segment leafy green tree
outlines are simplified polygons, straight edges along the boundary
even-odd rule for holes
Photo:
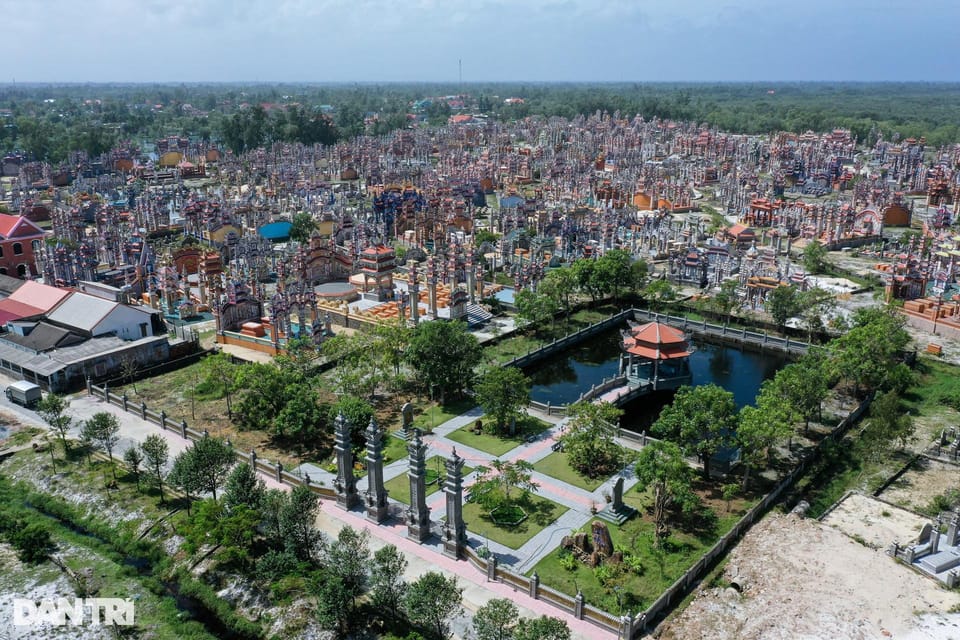
[[[475,336],[468,332],[466,323],[459,321],[421,323],[415,331],[405,354],[408,362],[415,371],[421,383],[429,389],[439,391],[442,404],[449,393],[459,393],[472,383],[475,368],[481,362],[482,350]]]
[[[738,307],[739,303],[737,293],[738,281],[732,280],[725,280],[721,283],[719,291],[710,298],[710,305],[712,310],[724,317],[724,323],[728,324],[733,311]]]
[[[203,385],[208,388],[219,397],[226,397],[228,419],[232,419],[232,396],[236,389],[239,371],[239,367],[232,362],[232,357],[223,351],[207,356],[199,362]]]
[[[825,246],[815,240],[808,243],[803,251],[803,262],[805,270],[811,274],[818,275],[824,273],[828,265],[826,258],[828,252]]]
[[[561,438],[563,449],[567,454],[570,465],[578,472],[590,478],[607,476],[618,470],[626,462],[627,454],[623,447],[615,442],[616,428],[623,411],[609,402],[596,403],[586,401],[576,403],[568,408],[569,423],[566,431]]]
[[[631,280],[631,265],[632,259],[628,251],[617,249],[612,249],[605,252],[601,257],[597,259],[594,274],[600,289],[604,294],[611,293],[615,301],[619,301],[622,289],[629,287]]]
[[[654,434],[677,443],[689,455],[696,454],[703,464],[703,478],[710,480],[710,459],[724,446],[730,443],[736,426],[737,410],[733,394],[714,384],[694,387],[684,386],[677,391],[672,403],[664,408],[651,428]]]
[[[886,393],[879,393],[871,404],[869,414],[865,421],[860,433],[859,443],[873,461],[879,460],[883,454],[890,451],[891,446],[905,447],[913,437],[915,432],[915,425],[912,418],[901,405],[900,396],[895,392],[891,391]]]
[[[532,479],[533,465],[525,460],[505,461],[496,459],[491,462],[491,468],[481,466],[477,469],[478,477],[473,486],[474,493],[481,496],[485,506],[489,509],[514,503],[513,494],[514,490],[521,490],[521,500],[531,492],[539,490],[539,484]]]
[[[54,431],[60,439],[64,450],[65,454],[69,452],[68,442],[66,437],[72,424],[73,418],[66,413],[69,406],[69,400],[63,396],[52,393],[48,393],[41,399],[37,405],[36,411],[43,419]]]
[[[138,492],[140,488],[140,477],[142,465],[144,461],[144,457],[140,449],[135,446],[131,446],[124,453],[123,458],[130,472],[134,477],[136,481]]]
[[[431,571],[424,574],[410,585],[405,597],[404,604],[407,615],[412,623],[429,631],[436,640],[445,640],[450,637],[449,620],[453,617],[462,613],[462,591],[455,576],[447,577],[440,573]]]
[[[283,541],[287,551],[303,562],[312,563],[318,559],[322,540],[321,534],[313,527],[319,508],[319,499],[308,487],[301,485],[293,489],[289,495],[289,499],[281,506],[278,519],[279,538]]]
[[[590,296],[592,302],[597,302],[603,294],[603,291],[601,279],[596,275],[597,270],[595,261],[587,259],[579,259],[572,264],[571,268],[579,289]]]
[[[354,596],[345,584],[343,578],[337,574],[333,567],[327,567],[317,572],[311,583],[311,590],[316,598],[316,612],[317,620],[323,628],[336,631],[336,637],[341,638],[349,631],[353,608]]]
[[[510,600],[503,598],[495,598],[478,608],[473,617],[472,622],[473,631],[477,640],[514,640],[513,631],[518,622],[519,611],[516,605]]]
[[[401,374],[401,366],[404,361],[404,354],[412,336],[413,331],[411,327],[406,326],[404,319],[398,318],[398,322],[389,322],[378,324],[374,330],[378,350],[381,354],[387,365],[393,368],[395,376],[399,378]]]
[[[250,464],[243,462],[234,467],[227,478],[224,489],[223,502],[225,508],[229,511],[242,505],[252,510],[259,509],[265,493],[265,482],[257,476],[256,472]]]
[[[113,414],[106,412],[96,412],[90,419],[86,420],[82,428],[82,438],[96,447],[108,453],[114,478],[116,480],[116,472],[114,467],[112,453],[120,439],[119,433],[120,427],[119,419]]]
[[[517,292],[514,297],[514,304],[517,310],[517,317],[523,320],[530,325],[537,325],[548,320],[552,320],[560,307],[551,296],[543,292],[526,288]]]
[[[569,315],[571,308],[571,298],[577,288],[577,276],[569,266],[549,270],[538,286],[539,291],[553,300],[555,305],[562,309],[565,315]]]
[[[207,492],[212,493],[213,499],[217,500],[217,488],[222,486],[235,460],[235,450],[222,439],[204,436],[176,457],[171,475],[171,483],[176,477],[176,483],[188,494],[200,495]]]
[[[785,402],[792,406],[805,422],[804,433],[808,433],[810,421],[820,416],[822,404],[829,391],[824,358],[812,354],[808,354],[796,362],[788,365],[778,371],[772,380],[771,393],[775,393]]]
[[[512,367],[500,367],[487,370],[481,377],[475,386],[476,398],[478,403],[483,409],[485,413],[494,419],[494,424],[496,432],[503,433],[510,427],[511,435],[515,430],[515,421],[523,414],[530,397],[530,381],[519,368]]]
[[[854,317],[854,326],[843,335],[831,342],[830,349],[832,368],[836,375],[854,385],[854,393],[859,396],[862,391],[873,392],[895,381],[899,386],[911,377],[903,372],[900,361],[902,353],[911,340],[910,336],[903,328],[905,319],[894,310],[877,308],[858,310]]]
[[[828,291],[815,287],[798,294],[799,313],[808,333],[808,341],[812,342],[815,334],[824,331],[827,325],[823,322],[825,318],[830,318],[837,305],[836,297]]]
[[[241,393],[236,409],[236,422],[241,429],[257,429],[270,430],[274,428],[274,423],[287,404],[289,387],[300,383],[298,377],[282,367],[267,363],[248,363],[239,366],[236,381],[236,387]]]
[[[408,586],[403,576],[408,563],[404,555],[391,543],[374,552],[370,578],[370,590],[371,600],[376,610],[385,612],[387,620],[395,620],[399,618],[402,605]]]
[[[277,416],[274,422],[274,432],[279,438],[291,437],[302,443],[306,443],[316,438],[327,422],[327,407],[320,402],[318,392],[308,384],[295,384],[286,388],[284,392],[286,400],[285,405]]]
[[[165,504],[163,489],[163,474],[169,458],[169,449],[166,440],[162,437],[156,434],[151,434],[141,443],[140,448],[144,456],[146,466],[153,474],[160,492],[161,504]]]
[[[12,532],[12,542],[21,560],[28,563],[39,563],[47,559],[54,546],[49,531],[42,523],[33,522]]]
[[[343,334],[326,339],[323,343],[321,349],[326,359],[338,361],[331,379],[335,392],[341,395],[358,395],[372,399],[380,386],[389,380],[389,364],[387,360],[387,352],[373,331],[360,331],[348,336]],[[424,323],[422,326],[440,323]]]
[[[289,235],[290,239],[301,243],[305,243],[309,241],[312,233],[318,227],[311,214],[307,212],[299,212],[292,217],[292,224]]]
[[[513,640],[571,640],[571,632],[566,622],[558,618],[542,615],[538,618],[529,619],[525,618],[520,619],[514,631]]]
[[[352,598],[348,607],[348,615],[352,614],[355,599],[360,596],[366,591],[369,580],[369,573],[368,566],[370,562],[369,537],[369,531],[365,529],[358,531],[349,526],[344,526],[339,532],[337,538],[327,548],[325,560],[326,567],[339,578],[343,587]]]
[[[654,517],[656,546],[660,546],[669,534],[668,524],[669,510],[676,506],[689,513],[699,505],[699,498],[691,489],[694,473],[693,469],[687,464],[679,447],[672,442],[658,441],[649,444],[642,449],[636,461],[635,468],[639,490],[652,490],[654,500]]]
[[[740,448],[744,470],[742,489],[747,491],[751,471],[764,462],[769,463],[770,451],[773,446],[790,435],[794,424],[799,418],[798,414],[791,404],[783,401],[776,391],[776,386],[770,381],[765,381],[756,399],[756,406],[746,406],[741,409],[735,438]]]
[[[799,297],[797,288],[792,285],[782,285],[775,288],[768,293],[766,300],[766,307],[778,329],[782,333],[785,329],[787,320],[797,314],[801,309],[801,302]]]
[[[654,311],[661,312],[666,305],[676,300],[677,294],[676,290],[668,281],[661,279],[656,279],[649,282],[643,290],[642,295]]]

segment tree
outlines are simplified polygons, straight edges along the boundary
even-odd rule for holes
[[[193,498],[202,492],[201,486],[203,482],[196,457],[190,453],[190,448],[175,457],[170,471],[167,478],[168,483],[182,491],[186,495],[188,516],[191,513]]]
[[[141,466],[144,460],[144,457],[140,449],[135,446],[130,446],[124,453],[123,458],[129,469],[131,474],[134,475],[138,491],[140,487],[140,476]]]
[[[590,478],[605,477],[617,471],[626,461],[626,450],[615,442],[616,428],[623,411],[609,402],[601,402],[597,403],[586,401],[576,403],[568,408],[569,423],[566,433],[562,436],[561,441],[571,466],[580,473]]]
[[[326,407],[320,403],[318,392],[308,384],[294,384],[285,389],[285,405],[277,416],[274,422],[274,432],[279,438],[290,437],[302,443],[312,440],[322,429],[327,419]]]
[[[723,316],[725,324],[728,324],[732,313],[736,309],[739,304],[737,293],[738,281],[731,279],[722,281],[718,292],[713,295],[710,300],[710,305],[715,312]]]
[[[677,297],[677,293],[674,287],[667,281],[663,279],[655,279],[648,284],[643,290],[642,294],[654,311],[659,312],[668,304],[674,301]]]
[[[290,492],[289,497],[280,509],[278,520],[279,539],[283,541],[286,550],[303,562],[312,563],[316,560],[322,538],[320,532],[313,527],[319,507],[319,499],[307,486],[299,485]]]
[[[484,605],[478,608],[473,617],[472,625],[476,640],[514,640],[513,631],[517,624],[519,613],[517,606],[511,600],[500,598],[495,598],[490,600]]]
[[[889,451],[891,446],[895,445],[901,448],[905,447],[913,437],[915,430],[915,425],[911,416],[903,409],[899,395],[895,392],[879,393],[871,404],[869,414],[861,430],[859,442],[869,457],[875,461],[879,460],[882,454]]]
[[[652,427],[654,434],[677,443],[688,455],[696,454],[703,464],[703,478],[710,480],[710,459],[722,447],[730,443],[736,425],[737,409],[733,394],[714,384],[694,387],[684,386],[677,391],[671,404],[665,407]]]
[[[514,631],[513,640],[571,640],[571,632],[566,621],[553,617],[542,615],[538,618],[528,619],[520,619]]]
[[[809,273],[816,275],[821,274],[825,271],[828,264],[826,260],[827,250],[820,242],[813,240],[806,245],[803,251],[803,262],[805,270]]]
[[[449,619],[464,612],[461,603],[462,591],[455,576],[447,577],[439,573],[430,571],[424,574],[410,585],[404,601],[406,612],[411,622],[427,630],[438,640],[446,640],[449,636]]]
[[[766,307],[778,329],[782,333],[785,329],[787,320],[798,313],[801,309],[798,291],[793,285],[780,285],[768,293],[766,300]]]
[[[157,483],[160,492],[161,504],[165,504],[163,489],[163,472],[168,462],[169,454],[168,443],[160,436],[155,434],[151,434],[141,443],[140,448],[143,453],[146,467],[152,471]]]
[[[523,320],[530,325],[536,325],[553,319],[559,307],[553,298],[539,291],[528,288],[525,288],[515,293],[514,304],[517,310],[517,317]]]
[[[829,391],[825,368],[825,360],[811,352],[796,362],[788,365],[777,372],[772,380],[771,393],[775,393],[785,402],[792,406],[805,422],[804,433],[808,432],[810,421],[819,416],[822,404]]]
[[[421,323],[414,332],[405,354],[407,360],[416,372],[420,382],[432,392],[439,391],[441,404],[445,401],[447,394],[452,392],[459,393],[472,382],[474,370],[482,359],[482,350],[475,336],[469,333],[465,322],[459,321]]]
[[[316,598],[316,614],[318,622],[323,628],[337,631],[337,637],[341,637],[348,631],[352,613],[354,597],[344,583],[342,577],[335,572],[333,567],[328,567],[318,572],[311,582],[311,590]]]
[[[823,289],[815,287],[798,293],[798,303],[800,314],[808,333],[808,341],[812,342],[814,334],[824,331],[827,325],[824,323],[824,319],[830,319],[837,305],[836,297],[831,293]]]
[[[572,264],[571,268],[579,289],[588,294],[593,302],[597,302],[603,294],[602,286],[599,280],[596,276],[596,261],[588,259],[579,259]]]
[[[213,499],[217,500],[217,488],[223,484],[235,460],[235,450],[222,439],[210,437],[203,437],[193,443],[191,447],[177,456],[174,463],[174,474],[181,479],[181,485],[187,493],[202,494],[207,492],[212,493]],[[184,472],[179,475],[175,472],[180,466]]]
[[[37,412],[52,429],[54,430],[61,441],[65,454],[69,452],[68,443],[66,438],[73,420],[72,417],[66,414],[70,402],[65,397],[52,393],[48,393],[41,399],[37,405]]]
[[[232,396],[237,386],[239,368],[233,363],[230,355],[224,352],[219,352],[212,355],[206,356],[200,363],[201,375],[203,379],[202,384],[221,397],[226,397],[228,419],[232,419]]]
[[[900,361],[902,352],[910,342],[910,335],[902,328],[906,320],[894,310],[879,308],[857,310],[854,316],[854,327],[830,343],[831,368],[837,376],[853,384],[855,395],[859,396],[862,391],[873,392],[887,385],[900,387],[911,378],[902,369]]]
[[[358,531],[349,526],[344,526],[339,532],[337,538],[329,546],[326,553],[325,563],[329,571],[339,578],[343,588],[351,597],[348,607],[348,615],[352,613],[354,600],[366,591],[369,579],[368,566],[370,561],[369,538],[369,531],[365,529]]]
[[[628,251],[617,249],[612,249],[605,252],[596,262],[594,276],[597,280],[598,286],[603,293],[612,293],[615,301],[619,301],[621,289],[629,286],[631,279],[631,257]]]
[[[635,471],[638,481],[638,489],[643,490],[652,489],[654,501],[655,538],[658,548],[669,534],[667,524],[668,510],[674,506],[678,506],[685,511],[692,511],[699,503],[699,499],[691,489],[694,471],[686,462],[679,447],[672,442],[658,441],[649,444],[642,449],[635,465]]]
[[[136,377],[141,365],[134,354],[126,354],[121,360],[121,371],[123,379],[126,380],[128,384],[131,384],[135,394],[137,394],[136,383]]]
[[[394,620],[398,618],[401,606],[408,587],[403,575],[408,563],[403,554],[391,543],[374,552],[370,578],[370,591],[372,603],[377,610],[386,612],[388,619]]]
[[[492,468],[482,467],[477,468],[478,478],[473,486],[473,490],[477,495],[481,495],[487,507],[491,508],[503,504],[511,504],[513,491],[519,489],[521,493],[521,499],[527,496],[529,492],[538,490],[540,485],[532,479],[533,465],[525,460],[503,461],[496,459],[491,462]]]
[[[764,382],[756,399],[756,406],[744,406],[740,411],[736,433],[736,441],[740,448],[744,471],[742,486],[743,491],[747,491],[751,470],[757,467],[763,462],[769,463],[771,448],[779,441],[789,436],[799,416],[791,404],[782,400],[777,393],[777,386],[768,380]]]
[[[294,215],[292,219],[292,225],[289,234],[290,239],[301,243],[305,243],[309,241],[312,233],[317,227],[316,222],[310,213],[306,212],[299,212]]]
[[[332,423],[341,413],[351,426],[351,442],[357,451],[365,447],[365,431],[375,413],[374,407],[363,399],[350,395],[344,395],[334,404],[329,407],[327,419]]]
[[[515,430],[515,420],[522,415],[530,398],[530,380],[520,369],[513,367],[496,367],[486,371],[475,386],[476,400],[486,413],[494,419],[494,425],[497,432],[504,433],[507,427],[511,425],[511,435]]]
[[[119,434],[120,426],[119,419],[113,414],[106,412],[96,412],[90,419],[86,420],[82,429],[82,438],[94,446],[107,452],[110,461],[114,479],[116,479],[116,474],[113,464],[112,452],[119,441]]]
[[[568,267],[563,267],[550,270],[538,286],[538,289],[546,295],[554,299],[564,312],[566,316],[569,315],[571,304],[571,298],[577,287],[577,278],[572,268]],[[641,260],[639,264],[645,264]]]
[[[224,490],[223,501],[224,507],[229,511],[241,505],[253,510],[259,510],[265,491],[265,482],[259,478],[251,465],[244,462],[235,466],[228,476]]]
[[[54,546],[48,529],[42,523],[34,522],[15,530],[11,533],[12,543],[17,550],[20,558],[23,562],[38,563],[46,560]]]
[[[243,391],[237,404],[237,413],[236,424],[243,429],[273,429],[275,421],[287,404],[288,388],[301,383],[298,377],[293,375],[293,371],[271,363],[247,363],[239,366],[235,382],[236,388]]]

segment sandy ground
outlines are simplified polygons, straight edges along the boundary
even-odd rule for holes
[[[754,527],[730,555],[723,577],[742,586],[742,594],[729,587],[701,587],[691,604],[674,619],[664,623],[656,635],[669,640],[708,639],[712,640],[827,639],[863,640],[889,638],[916,640],[944,640],[960,638],[960,614],[947,614],[951,607],[960,605],[960,594],[943,589],[936,583],[893,561],[883,552],[864,546],[830,525],[792,515],[772,514]]]
[[[933,498],[944,493],[950,489],[960,488],[960,467],[939,461],[922,458],[908,471],[883,492],[882,497],[886,501],[909,508],[916,509],[929,505]]]
[[[875,549],[886,550],[894,541],[903,544],[915,541],[918,537],[923,526],[929,519],[906,510],[858,493],[851,493],[823,518],[822,522]]]

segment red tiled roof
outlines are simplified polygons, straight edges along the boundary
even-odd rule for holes
[[[70,294],[70,292],[54,287],[31,281],[27,281],[14,292],[7,300],[11,300],[29,305],[37,308],[44,312],[48,312]]]
[[[632,330],[631,335],[624,338],[623,347],[629,353],[645,358],[663,360],[688,357],[690,354],[686,340],[682,332],[670,326],[654,322],[650,322]]]
[[[4,324],[9,321],[40,315],[44,313],[42,309],[8,298],[0,301],[0,323]]]

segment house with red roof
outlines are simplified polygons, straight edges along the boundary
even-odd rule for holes
[[[622,347],[625,354],[621,361],[621,370],[626,373],[628,384],[632,386],[649,386],[652,390],[675,389],[692,381],[692,374],[689,365],[691,348],[682,331],[662,323],[650,322],[633,328],[628,332],[624,332]]]
[[[37,274],[35,259],[35,252],[39,251],[45,236],[46,232],[26,217],[4,214],[0,214],[0,274],[15,276],[23,278]]]

